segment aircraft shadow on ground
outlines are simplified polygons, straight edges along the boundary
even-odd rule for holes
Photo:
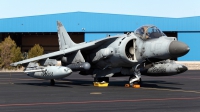
[[[154,80],[156,81],[143,81],[141,85],[141,87],[150,88],[168,89],[182,89],[180,88],[175,86],[183,85],[183,84],[171,82],[169,82],[158,80]],[[91,80],[86,80],[70,79],[63,79],[61,80],[56,80],[55,83],[54,87],[64,87],[73,88],[73,85],[79,86],[90,87],[88,86],[93,86],[93,81]],[[123,87],[129,82],[127,81],[113,81],[111,80],[109,84],[109,87]],[[42,83],[42,80],[40,84],[40,82],[34,83],[17,83],[23,85],[40,86],[45,86],[43,87],[48,86],[46,87],[51,86],[49,82],[50,81],[43,81]]]
[[[36,86],[49,87],[49,86],[56,87],[63,87],[72,88],[72,87],[66,84],[63,84],[57,83],[53,86],[49,84],[51,83],[47,82],[41,82],[43,81],[36,83],[29,82],[31,83],[14,83],[17,85],[25,85]]]
[[[176,86],[178,85],[183,85],[183,84],[171,82],[161,81],[143,81],[141,85],[143,87],[148,88],[152,88],[167,89],[182,89],[179,87]]]
[[[37,86],[50,87],[48,86],[57,87],[66,87],[73,88],[72,85],[85,86],[92,86],[93,84],[93,82],[92,81],[84,80],[74,80],[63,79],[59,80],[55,80],[55,85],[52,86],[50,83],[51,82],[47,80],[43,80],[35,82],[29,82],[17,83],[14,84],[18,85],[26,85]]]

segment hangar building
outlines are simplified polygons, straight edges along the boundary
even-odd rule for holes
[[[150,24],[156,26],[164,32],[168,36],[177,37],[179,41],[181,41],[189,45],[191,50],[188,54],[182,57],[178,58],[178,60],[185,61],[200,61],[200,17],[173,18],[155,17],[139,16],[129,15],[111,14],[99,13],[77,12],[73,12],[69,13],[65,13],[53,14],[34,16],[21,17],[0,19],[0,43],[6,36],[10,35],[12,39],[14,39],[18,46],[21,46],[22,52],[26,52],[35,44],[39,44],[44,47],[45,52],[50,52],[58,50],[58,42],[56,21],[61,21],[64,26],[69,33],[73,40],[77,43],[85,41],[90,41],[106,37],[109,35],[113,35],[120,34],[128,32],[132,32],[141,26]]]

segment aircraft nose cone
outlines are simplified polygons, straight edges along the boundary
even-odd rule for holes
[[[187,47],[189,46],[184,43],[177,41],[172,41],[170,44],[169,48],[169,52],[172,57],[179,57],[184,55],[188,53],[190,49],[191,48]]]
[[[188,68],[186,66],[182,65],[182,66],[178,68],[178,73],[182,73],[188,70]]]

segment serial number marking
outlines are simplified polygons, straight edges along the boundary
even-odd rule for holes
[[[46,72],[42,72],[41,75],[42,76],[46,77],[47,76],[53,76],[53,72],[44,71]]]

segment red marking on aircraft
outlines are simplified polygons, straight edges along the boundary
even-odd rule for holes
[[[178,100],[199,100],[200,98],[200,97],[193,97],[189,98],[163,98],[157,99],[159,98],[155,99],[143,99],[127,100],[104,100],[100,101],[102,100],[94,101],[76,101],[72,102],[74,101],[70,102],[49,102],[33,103],[20,103],[16,104],[18,103],[14,104],[0,104],[0,107],[4,107],[19,106],[34,106],[41,105],[39,106],[44,105],[56,105],[71,104],[83,104],[98,103],[109,103],[124,102],[136,102],[151,101],[163,101]]]

